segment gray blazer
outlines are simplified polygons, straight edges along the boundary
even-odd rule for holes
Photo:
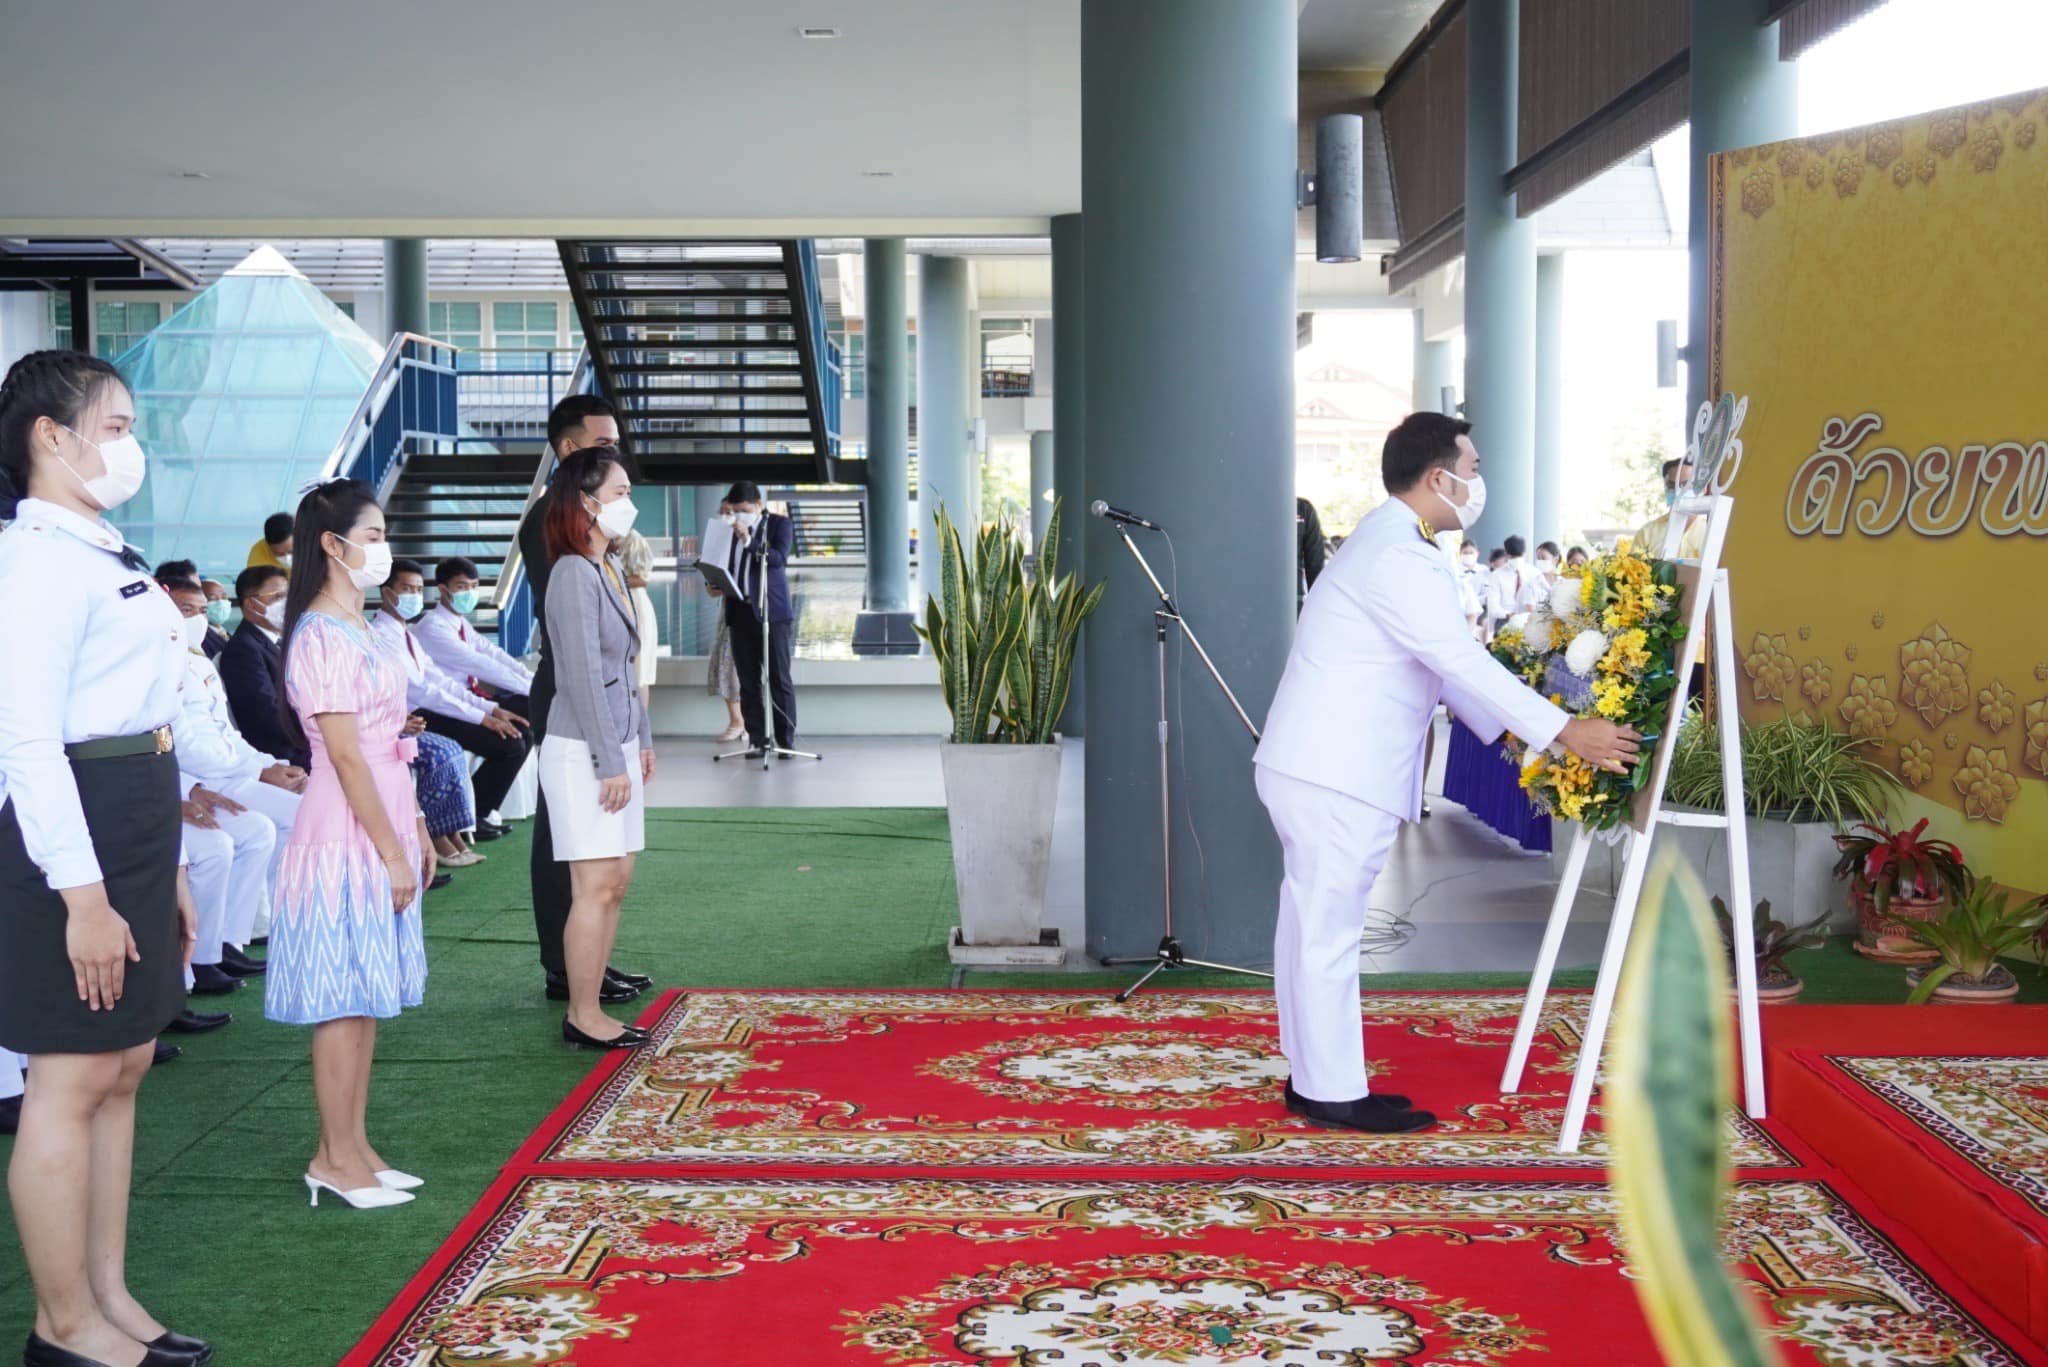
[[[550,651],[555,664],[556,693],[544,722],[548,736],[582,740],[591,747],[597,777],[607,778],[625,775],[623,746],[636,735],[641,749],[652,748],[650,723],[638,690],[636,664],[640,647],[632,604],[620,595],[605,572],[583,555],[560,556],[551,567],[544,609]],[[622,584],[624,576],[616,556],[606,558]]]

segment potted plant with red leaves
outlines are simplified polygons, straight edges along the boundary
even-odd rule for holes
[[[1840,853],[1834,871],[1836,878],[1848,882],[1850,900],[1858,919],[1857,953],[1884,962],[1930,963],[1940,955],[1917,938],[1914,927],[1939,919],[1945,907],[1964,891],[1970,879],[1961,850],[1950,841],[1925,836],[1929,821],[1923,818],[1906,830],[1895,830],[1880,822],[1864,822],[1835,839]]]
[[[1828,938],[1826,913],[1794,928],[1773,917],[1768,899],[1758,902],[1754,912],[1752,942],[1760,1004],[1788,1004],[1798,999],[1805,982],[1790,971],[1785,961],[1792,951],[1824,947]],[[1729,960],[1731,977],[1734,973],[1735,938],[1732,918],[1723,899],[1714,896],[1710,902]]]

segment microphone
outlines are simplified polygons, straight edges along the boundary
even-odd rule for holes
[[[1163,533],[1165,529],[1157,524],[1134,513],[1115,507],[1098,498],[1091,506],[1090,510],[1093,515],[1111,522],[1140,527],[1149,530]]]

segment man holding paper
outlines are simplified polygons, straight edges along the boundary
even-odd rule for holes
[[[793,546],[793,525],[786,515],[765,511],[762,490],[750,480],[733,484],[725,501],[732,511],[732,538],[723,564],[733,592],[726,592],[713,578],[712,595],[725,597],[724,611],[741,692],[741,708],[754,758],[766,753],[770,736],[769,720],[764,713],[762,682],[764,647],[768,674],[768,701],[773,709],[773,739],[780,751],[797,749],[796,703],[792,675],[796,618],[785,569]],[[762,613],[768,622],[764,640]]]

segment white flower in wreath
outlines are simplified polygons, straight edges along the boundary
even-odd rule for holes
[[[1556,642],[1555,622],[1547,616],[1533,615],[1524,632],[1524,643],[1530,649],[1537,652],[1546,652],[1553,648]]]
[[[1561,578],[1552,586],[1549,603],[1550,612],[1557,617],[1567,619],[1583,609],[1588,579],[1581,578]]]
[[[1573,673],[1582,677],[1588,677],[1608,649],[1608,640],[1600,631],[1588,629],[1582,632],[1572,640],[1566,651],[1566,665]]]

